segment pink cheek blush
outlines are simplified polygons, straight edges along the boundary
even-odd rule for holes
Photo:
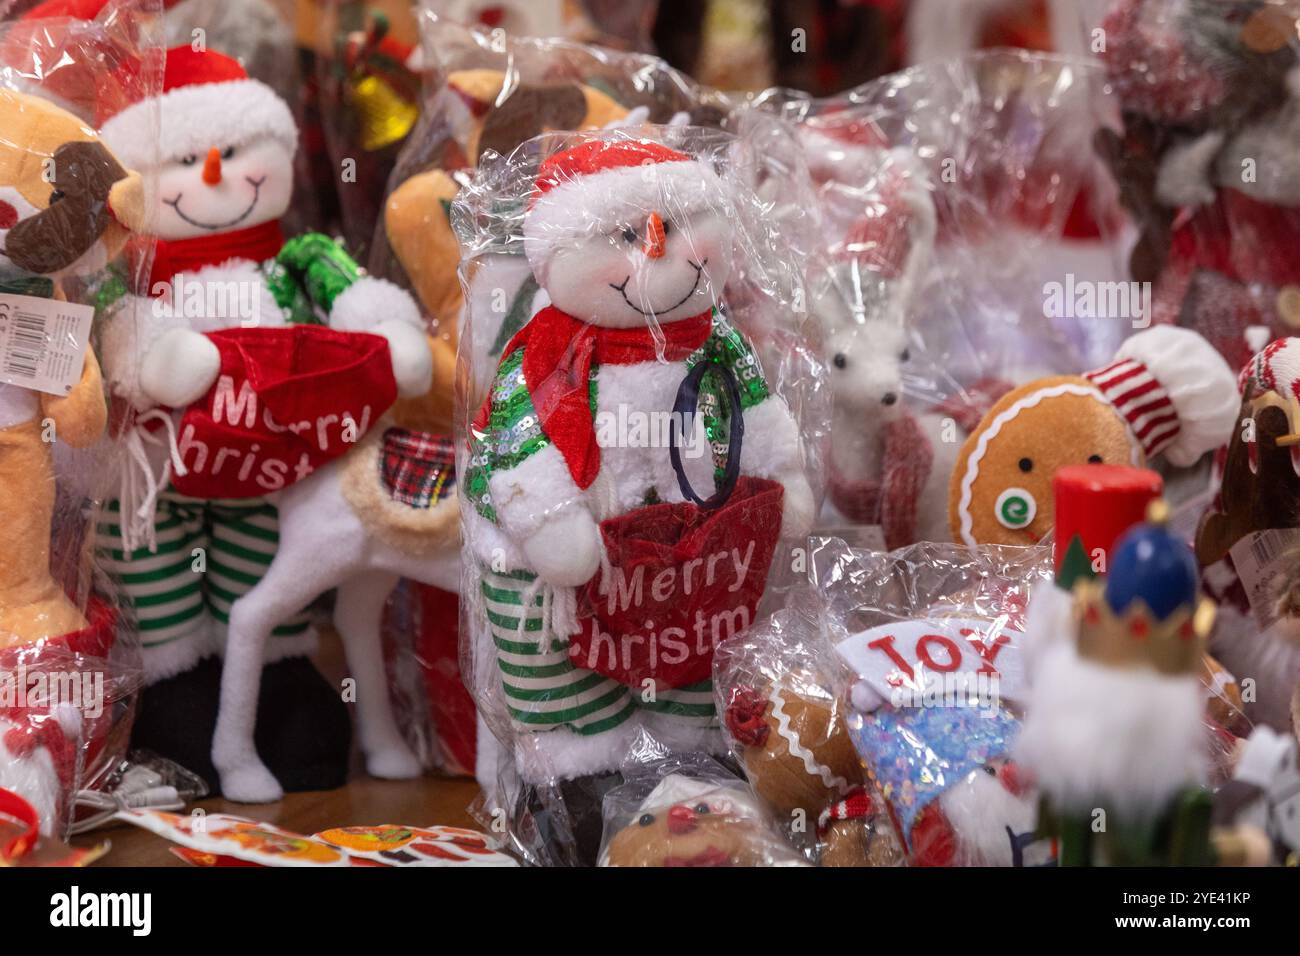
[[[0,230],[6,230],[10,229],[17,224],[19,218],[18,213],[14,206],[0,199]]]

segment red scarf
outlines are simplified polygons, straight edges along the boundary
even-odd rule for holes
[[[829,471],[828,494],[835,507],[850,521],[860,524],[877,524],[881,526],[887,550],[894,550],[916,541],[919,498],[932,468],[934,453],[929,440],[911,415],[904,413],[882,428],[882,469],[880,477],[842,474],[832,463]]]
[[[599,471],[600,457],[590,405],[589,385],[591,365],[626,365],[660,360],[660,352],[651,328],[616,329],[593,326],[550,306],[538,313],[511,340],[501,354],[503,359],[526,345],[522,366],[525,382],[543,430],[560,451],[578,488],[588,488]],[[705,343],[712,329],[711,310],[687,319],[662,324],[662,360],[681,363]],[[487,429],[490,398],[477,415],[473,427],[480,433]]]
[[[179,273],[192,273],[205,266],[219,265],[232,259],[243,259],[259,262],[272,258],[278,254],[284,242],[279,220],[272,220],[248,228],[178,240],[157,240],[149,282],[150,294],[157,283],[168,282]]]

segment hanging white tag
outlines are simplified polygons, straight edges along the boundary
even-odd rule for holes
[[[92,306],[46,298],[15,294],[0,294],[0,381],[59,396],[67,395],[80,380],[83,371],[86,351],[95,310]]]

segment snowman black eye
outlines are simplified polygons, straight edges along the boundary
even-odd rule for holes
[[[846,356],[842,353],[836,353],[833,358],[833,363],[836,368],[841,369],[846,368],[848,361]]]
[[[906,362],[910,360],[910,349],[904,348],[899,355],[899,361]]]
[[[654,814],[646,813],[639,818],[638,823],[640,826],[645,827],[652,825],[655,819]]]
[[[184,166],[193,166],[197,161],[197,156],[193,154],[190,154],[180,159],[180,163]]]
[[[1022,472],[1027,473],[1031,472],[1033,468],[1033,462],[1031,458],[1026,457],[1019,459],[1018,466]]]
[[[222,160],[228,160],[234,156],[235,152],[235,146],[228,146],[220,153]]]
[[[672,231],[672,225],[670,221],[664,220],[662,223],[662,227],[663,233],[665,237]]]
[[[629,226],[622,231],[622,237],[626,243],[633,243],[637,237],[636,231]]]
[[[711,812],[707,803],[700,803],[695,806],[694,811],[698,814],[707,814]]]

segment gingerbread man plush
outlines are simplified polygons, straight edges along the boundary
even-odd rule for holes
[[[1052,477],[1065,465],[1100,463],[1142,466],[1159,455],[1180,468],[1192,465],[1206,452],[1223,446],[1231,436],[1238,415],[1236,378],[1222,357],[1199,334],[1175,326],[1155,326],[1126,339],[1108,366],[1079,375],[1042,378],[1013,389],[996,402],[963,445],[949,485],[949,520],[955,540],[969,544],[1033,545],[1052,528]]]

